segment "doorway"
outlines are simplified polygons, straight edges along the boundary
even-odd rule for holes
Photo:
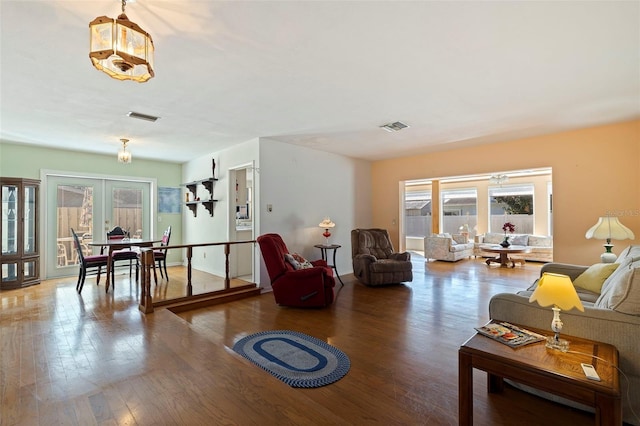
[[[245,241],[254,239],[255,220],[254,213],[254,178],[255,168],[252,163],[229,169],[229,220],[228,229],[229,241]],[[231,246],[231,257],[230,274],[232,278],[238,278],[254,283],[253,269],[255,252],[253,244],[240,244]]]
[[[106,239],[106,233],[115,226],[119,226],[129,233],[131,237],[150,238],[154,233],[152,227],[154,223],[151,197],[153,182],[95,177],[81,177],[57,175],[46,175],[45,219],[45,253],[56,253],[56,256],[45,256],[45,278],[52,278],[72,275],[77,273],[78,256],[71,232],[71,227],[78,234],[83,255],[95,254],[97,250],[88,244],[93,241],[101,241]]]

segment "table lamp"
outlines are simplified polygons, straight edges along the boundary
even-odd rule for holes
[[[600,217],[597,223],[586,232],[585,237],[588,239],[603,239],[607,241],[604,245],[606,251],[601,256],[601,263],[614,263],[617,257],[611,250],[613,246],[611,243],[611,239],[622,240],[635,238],[634,233],[628,228],[620,223],[618,217],[605,216],[607,217]]]
[[[584,308],[568,275],[549,273],[545,272],[539,280],[536,289],[530,297],[529,302],[537,301],[538,304],[543,307],[552,306],[554,316],[551,325],[551,329],[555,332],[554,336],[547,336],[546,347],[559,350],[566,352],[569,348],[569,342],[564,339],[560,339],[560,333],[563,327],[563,323],[560,319],[560,309],[569,310],[575,307],[584,313]]]
[[[329,217],[326,217],[318,226],[324,229],[325,229],[325,231],[322,235],[325,237],[326,241],[326,245],[329,245],[329,238],[331,235],[331,231],[330,233],[329,229],[335,227],[335,223],[333,223]]]

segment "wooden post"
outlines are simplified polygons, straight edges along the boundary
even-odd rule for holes
[[[441,232],[440,225],[440,211],[441,207],[440,198],[440,180],[432,180],[432,185],[431,206],[432,204],[431,213],[432,229],[432,233],[436,234]]]
[[[225,289],[229,289],[230,287],[229,266],[230,244],[226,243],[224,251],[225,255]]]
[[[154,255],[152,249],[144,248],[141,251],[140,259],[141,263],[141,272],[140,276],[141,284],[141,292],[139,310],[146,314],[151,313],[154,311],[152,298],[150,290],[151,282],[151,269],[154,263]]]
[[[192,296],[192,257],[193,249],[190,245],[188,248],[187,246],[187,294],[188,296]]]

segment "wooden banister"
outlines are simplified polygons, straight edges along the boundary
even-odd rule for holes
[[[224,246],[225,264],[224,290],[220,290],[219,292],[229,291],[231,283],[229,260],[232,245],[247,244],[255,244],[256,240],[246,240],[242,241],[190,244],[163,246],[163,250],[182,249],[186,249],[187,263],[187,295],[184,299],[188,300],[190,297],[194,297],[192,283],[192,265],[193,249],[201,247]],[[140,299],[139,310],[146,314],[154,311],[151,288],[151,276],[153,272],[154,261],[153,247],[141,249],[140,263],[141,273],[140,277],[141,283],[141,295]]]

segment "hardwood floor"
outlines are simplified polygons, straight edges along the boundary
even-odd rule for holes
[[[308,424],[457,425],[457,349],[473,332],[473,327],[488,321],[488,300],[497,292],[515,292],[528,286],[539,274],[540,264],[531,263],[512,269],[487,266],[482,259],[454,263],[430,262],[426,267],[422,259],[414,255],[414,281],[410,284],[370,289],[344,276],[345,287],[337,286],[336,303],[327,309],[307,310],[278,307],[270,294],[176,315],[164,308],[146,316],[138,311],[138,287],[125,275],[116,276],[115,291],[105,295],[103,285],[95,286],[95,277],[88,278],[81,296],[75,292],[75,277],[53,280],[25,289],[0,292],[0,425],[129,425]],[[234,342],[247,334],[270,329],[292,329],[323,339],[344,351],[351,358],[351,369],[345,377],[332,385],[314,389],[293,389],[231,351]],[[504,393],[487,395],[484,372],[474,372],[474,413],[477,425],[566,425],[593,424],[593,415],[552,403],[508,387]],[[170,268],[170,286],[179,284],[183,268]]]

